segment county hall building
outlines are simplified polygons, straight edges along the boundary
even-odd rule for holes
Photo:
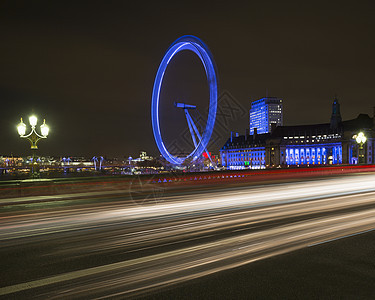
[[[245,135],[232,134],[220,151],[221,164],[228,169],[260,169],[272,167],[278,167],[312,165],[356,164],[360,163],[373,164],[374,160],[375,117],[370,117],[366,114],[360,114],[356,119],[342,121],[340,111],[340,104],[336,98],[333,102],[330,123],[293,126],[283,126],[282,109],[282,99],[272,97],[261,99],[253,102],[250,111],[250,126]],[[361,131],[366,138],[366,142],[357,138]]]

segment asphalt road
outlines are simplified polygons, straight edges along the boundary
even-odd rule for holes
[[[1,200],[0,219],[0,296],[7,298],[26,299],[64,298],[69,299],[140,297],[157,293],[164,289],[236,267],[355,234],[375,230],[375,174],[368,173],[305,181],[246,187],[224,186],[204,193],[184,191],[153,201],[142,202],[142,193],[137,200],[128,194],[104,192],[82,194],[79,199],[72,200],[69,196],[59,195],[59,202],[36,201],[34,196],[24,199]]]

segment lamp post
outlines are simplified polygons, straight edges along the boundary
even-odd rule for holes
[[[33,115],[29,117],[29,121],[31,128],[31,129],[30,133],[26,135],[26,126],[21,117],[21,120],[17,127],[18,132],[21,138],[23,138],[27,139],[30,143],[31,148],[32,152],[32,176],[38,175],[35,169],[36,165],[35,156],[35,152],[38,148],[37,144],[39,140],[47,138],[49,132],[49,128],[46,124],[44,119],[44,123],[40,126],[40,130],[41,134],[36,133],[37,117]]]
[[[363,164],[365,163],[363,149],[363,145],[366,141],[367,139],[363,132],[361,132],[356,135],[352,136],[354,137],[356,141],[359,146],[358,156],[358,160],[359,164]]]

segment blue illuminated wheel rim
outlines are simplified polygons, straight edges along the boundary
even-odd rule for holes
[[[194,160],[201,156],[207,146],[212,134],[216,118],[217,104],[217,91],[218,87],[216,66],[211,53],[206,45],[199,38],[189,35],[181,37],[172,43],[165,54],[159,66],[155,79],[153,88],[151,110],[151,117],[154,137],[159,150],[165,159],[174,164],[179,164],[183,163],[185,159],[190,158]],[[189,50],[195,53],[200,59],[204,67],[209,87],[209,94],[210,96],[208,117],[205,129],[202,135],[202,139],[191,153],[185,157],[177,157],[172,155],[167,149],[162,139],[159,116],[159,104],[161,87],[166,69],[173,56],[184,50]]]

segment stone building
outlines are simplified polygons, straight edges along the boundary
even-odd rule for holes
[[[258,134],[256,128],[253,135],[248,134],[237,136],[231,136],[227,141],[220,151],[221,164],[228,169],[244,169],[249,168],[256,169],[272,167],[299,165],[320,165],[353,164],[361,163],[374,164],[375,117],[370,117],[366,114],[360,114],[357,118],[350,120],[342,121],[339,102],[335,99],[332,106],[332,113],[330,123],[321,124],[290,126],[279,126],[273,129],[270,133]],[[367,139],[365,143],[357,143],[356,138],[359,132],[363,132]]]

